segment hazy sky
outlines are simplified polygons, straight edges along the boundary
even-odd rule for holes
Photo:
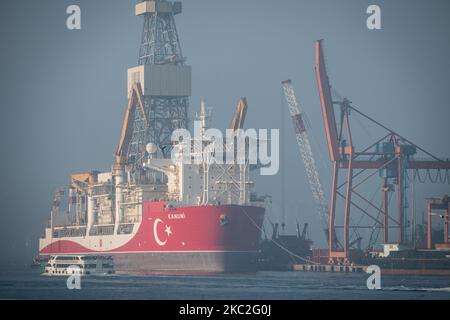
[[[247,96],[249,105],[247,127],[262,128],[280,128],[282,114],[285,118],[283,167],[286,175],[285,195],[281,195],[280,176],[256,178],[259,194],[272,194],[274,199],[273,221],[279,215],[280,201],[285,201],[289,221],[311,222],[313,239],[323,246],[323,238],[287,111],[282,98],[280,82],[288,78],[293,80],[297,95],[311,122],[315,152],[328,198],[331,173],[314,73],[314,41],[325,38],[328,69],[333,87],[343,95],[348,96],[358,107],[438,156],[449,157],[450,115],[448,99],[450,66],[449,19],[450,1],[426,1],[404,0],[388,1],[336,0],[243,0],[239,1],[185,0],[182,14],[176,20],[183,52],[193,69],[193,93],[190,110],[192,115],[198,110],[200,97],[205,97],[208,106],[213,106],[213,126],[221,128],[228,126],[239,96]],[[49,214],[52,192],[55,187],[68,184],[70,172],[95,169],[108,170],[112,163],[126,106],[126,69],[136,65],[143,19],[134,15],[134,1],[120,0],[32,0],[0,1],[0,102],[1,182],[0,186],[1,220],[1,260],[28,259],[37,252],[37,243]],[[416,185],[417,210],[424,210],[423,198],[450,193],[449,185]],[[382,11],[382,31],[371,31],[366,28],[366,9],[369,4],[379,4]],[[82,31],[66,30],[66,7],[71,4],[79,4],[82,11]],[[377,133],[361,122],[355,129],[355,135],[366,142]]]

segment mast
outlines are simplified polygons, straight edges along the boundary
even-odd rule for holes
[[[174,130],[188,127],[188,116],[189,98],[191,94],[191,67],[186,65],[182,52],[174,17],[182,12],[181,2],[171,2],[163,0],[147,0],[137,3],[135,10],[136,16],[142,16],[144,21],[137,66],[128,69],[128,90],[129,96],[134,83],[139,84],[142,91],[144,109],[137,108],[132,120],[132,132],[130,142],[126,151],[126,164],[138,167],[142,165],[146,154],[145,148],[148,143],[154,143],[164,158],[170,156],[171,146],[171,135]]]

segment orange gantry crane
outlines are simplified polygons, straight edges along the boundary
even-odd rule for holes
[[[420,177],[419,171],[426,171],[429,178],[431,170],[437,172],[435,181],[449,182],[450,160],[442,160],[359,110],[347,99],[333,100],[325,63],[323,45],[323,40],[318,40],[316,44],[316,75],[330,159],[333,165],[333,172],[330,203],[329,204],[329,263],[349,263],[351,259],[350,254],[350,229],[364,227],[349,224],[352,207],[356,209],[374,221],[374,227],[383,229],[384,235],[384,243],[389,243],[389,227],[398,229],[396,243],[403,244],[407,242],[406,231],[408,220],[406,213],[406,190],[409,180],[408,172],[413,172],[413,177]],[[384,131],[384,135],[378,139],[360,147],[355,146],[351,128],[350,112],[363,118]],[[382,189],[383,196],[382,205],[378,206],[370,199],[364,195],[361,186],[378,173],[381,175],[383,180]],[[344,199],[344,220],[341,226],[336,225],[336,206],[338,197]],[[389,213],[388,192],[396,192],[397,198],[397,214],[395,219]],[[336,232],[337,227],[343,228],[343,247],[337,247]],[[346,170],[346,181],[339,182],[341,170]],[[339,116],[336,122],[335,106],[339,107]],[[369,208],[378,215],[369,212]],[[420,153],[423,158],[417,158]]]

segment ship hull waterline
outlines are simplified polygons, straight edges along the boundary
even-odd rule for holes
[[[171,208],[164,202],[149,202],[143,204],[143,214],[141,222],[135,224],[132,232],[128,234],[94,235],[75,237],[67,237],[55,238],[50,230],[40,243],[40,257],[45,258],[54,255],[65,255],[78,254],[82,255],[99,254],[111,255],[114,260],[114,267],[117,273],[212,273],[235,272],[251,272],[256,270],[256,264],[264,214],[264,208],[252,206],[222,205],[179,207]]]

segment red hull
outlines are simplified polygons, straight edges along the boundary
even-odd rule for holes
[[[150,202],[144,204],[143,218],[135,233],[124,242],[114,246],[117,236],[113,235],[55,239],[49,244],[40,250],[41,257],[56,254],[96,254],[100,253],[113,255],[115,260],[115,267],[118,272],[125,271],[151,272],[180,271],[221,271],[247,269],[252,265],[258,248],[264,214],[264,209],[259,207],[231,205],[166,208],[166,202]]]

